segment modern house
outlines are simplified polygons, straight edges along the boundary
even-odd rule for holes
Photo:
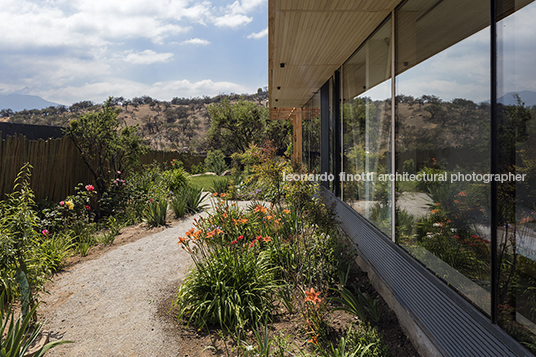
[[[345,231],[355,244],[360,256],[360,264],[370,273],[376,286],[394,310],[421,354],[451,356],[529,356],[536,353],[536,67],[533,62],[536,55],[536,2],[520,0],[269,0],[269,103],[271,119],[293,121],[293,161],[304,163],[310,172],[328,174],[322,183],[325,199],[334,205]]]

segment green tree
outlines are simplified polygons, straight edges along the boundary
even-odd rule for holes
[[[230,154],[234,152],[239,152],[243,153],[251,144],[259,144],[268,139],[274,139],[276,145],[278,149],[285,149],[289,141],[288,136],[290,129],[289,123],[284,121],[275,121],[269,120],[269,113],[268,109],[253,102],[240,99],[233,104],[226,96],[220,102],[210,105],[207,110],[211,118],[211,125],[207,137],[210,148],[216,149],[220,149],[226,154]]]
[[[121,173],[126,174],[134,168],[139,162],[140,155],[146,151],[146,147],[142,145],[142,139],[136,134],[138,126],[125,126],[121,129],[118,115],[121,110],[112,106],[112,96],[105,103],[100,110],[85,114],[70,122],[67,132],[80,152],[84,161],[94,177],[98,196],[105,192],[111,180]]]

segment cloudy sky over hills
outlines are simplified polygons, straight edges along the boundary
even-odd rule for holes
[[[0,95],[15,92],[36,95],[53,102],[68,104],[82,100],[101,102],[111,95],[129,98],[145,95],[168,101],[174,97],[191,97],[224,93],[253,93],[259,88],[267,85],[267,57],[268,53],[267,34],[267,0],[128,0],[34,0],[0,0]]]

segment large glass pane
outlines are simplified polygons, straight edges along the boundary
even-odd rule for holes
[[[303,109],[302,120],[302,161],[309,173],[320,173],[320,143],[321,137],[320,133],[321,129],[320,108],[320,91],[318,91],[309,101]]]
[[[397,13],[396,140],[396,241],[419,261],[486,313],[490,314],[490,183],[489,179],[490,161],[490,123],[489,0],[462,1],[410,0]]]
[[[390,134],[391,122],[391,82],[390,78],[391,28],[391,21],[387,20],[343,66],[343,167],[341,179],[343,187],[343,200],[386,234],[391,237],[391,205],[392,201],[391,182],[385,175],[392,173],[391,166]]]
[[[520,180],[510,180],[499,185],[498,190],[499,209],[498,236],[498,259],[500,268],[499,279],[499,322],[504,329],[536,354],[536,169],[536,68],[533,63],[536,53],[536,29],[534,25],[536,14],[536,2],[515,0],[499,2],[500,15],[504,17],[497,25],[499,42],[498,65],[498,96],[499,166],[501,173],[521,175]]]

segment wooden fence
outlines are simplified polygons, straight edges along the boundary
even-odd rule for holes
[[[59,201],[74,193],[75,186],[79,183],[94,184],[93,176],[83,161],[80,154],[69,137],[65,137],[57,139],[40,140],[29,140],[23,136],[7,136],[6,139],[0,141],[0,200],[5,199],[7,194],[12,192],[15,178],[23,165],[28,161],[33,167],[31,178],[31,187],[35,194],[37,200],[46,199],[53,201]],[[200,155],[184,154],[176,152],[150,151],[141,158],[142,164],[149,164],[155,162],[162,163],[169,162],[174,159],[183,161],[185,169],[189,170],[191,166],[203,162],[204,157]]]

